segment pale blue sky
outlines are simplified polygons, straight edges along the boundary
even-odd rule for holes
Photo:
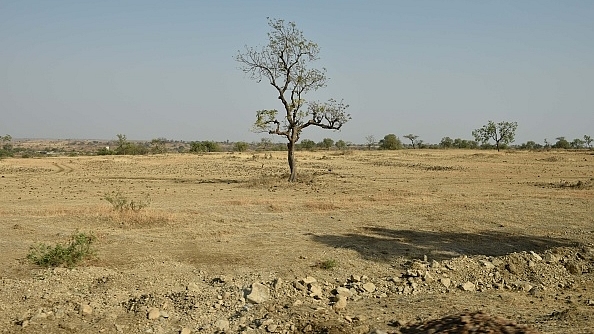
[[[132,139],[147,140],[158,137],[187,140],[252,141],[267,137],[279,142],[282,138],[249,132],[257,109],[282,108],[271,85],[250,81],[239,69],[234,57],[245,45],[256,46],[267,43],[267,16],[296,22],[307,38],[321,45],[321,60],[314,65],[327,68],[328,86],[310,95],[311,99],[344,98],[353,119],[339,132],[307,128],[301,137],[318,141],[325,137],[363,143],[366,136],[417,134],[426,142],[437,143],[444,137],[472,139],[471,132],[489,121],[518,121],[516,144],[531,140],[538,142],[564,135],[568,140],[594,134],[594,1],[416,1],[135,1],[54,1],[0,0],[0,135],[10,134],[14,137],[112,139],[120,132]]]

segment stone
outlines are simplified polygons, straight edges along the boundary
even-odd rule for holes
[[[574,261],[570,261],[565,264],[565,267],[571,274],[576,275],[582,274],[582,269],[580,265]]]
[[[462,290],[467,291],[474,291],[476,287],[475,286],[472,282],[465,282],[460,286]]]
[[[228,331],[230,327],[230,322],[226,319],[219,319],[214,323],[214,327],[220,331]]]
[[[88,316],[92,314],[93,312],[93,310],[91,306],[87,304],[80,304],[79,309],[79,313],[84,316]]]
[[[282,287],[282,283],[283,283],[281,278],[275,278],[273,282],[273,288],[276,290],[280,289]]]
[[[356,283],[361,281],[361,276],[357,275],[351,275],[350,280],[350,281]]]
[[[158,319],[161,315],[160,310],[156,308],[152,308],[148,311],[147,318],[150,320],[154,320]]]
[[[369,334],[388,334],[388,332],[384,330],[378,329],[374,329],[370,331]]]
[[[365,291],[371,293],[375,291],[376,290],[376,286],[373,283],[370,282],[363,284],[363,286],[362,286]]]
[[[150,320],[160,319],[159,318],[161,315],[161,311],[159,311],[159,309],[153,307],[148,311],[147,318]]]
[[[293,285],[297,290],[301,291],[305,291],[306,289],[306,288],[301,282],[297,281],[295,281]]]
[[[336,301],[333,306],[334,309],[336,310],[340,310],[346,308],[347,304],[347,298],[343,297],[338,297]]]
[[[266,327],[266,328],[268,332],[275,332],[278,327],[276,324],[271,324]]]
[[[269,289],[268,287],[260,283],[253,283],[251,289],[252,287],[250,294],[247,295],[247,300],[252,303],[257,304],[262,303],[266,301],[270,298],[270,294]]]
[[[449,288],[451,284],[451,279],[449,278],[440,278],[439,281],[441,284],[447,288]]]
[[[186,290],[192,292],[199,292],[200,290],[199,286],[195,283],[192,282],[187,285]]]
[[[486,269],[491,270],[489,269],[494,269],[495,267],[495,265],[491,262],[487,260],[480,260],[481,263]]]
[[[301,283],[306,286],[308,286],[310,284],[316,283],[317,281],[318,280],[313,277],[309,276],[301,280]]]
[[[191,334],[191,330],[188,328],[185,327],[181,329],[180,334]]]
[[[310,296],[315,297],[321,297],[322,295],[322,289],[320,286],[313,284],[314,285],[310,285],[309,292],[310,290]]]
[[[517,274],[518,272],[518,270],[515,264],[511,263],[507,263],[505,267],[511,274]]]
[[[530,253],[536,261],[542,261],[542,257],[533,251],[530,251]]]
[[[348,289],[344,287],[339,287],[334,290],[334,294],[337,295],[343,296],[348,298],[352,296],[352,292]]]
[[[543,258],[545,262],[551,264],[551,263],[555,263],[559,261],[559,259],[556,255],[548,253],[546,254],[544,254],[544,258]]]

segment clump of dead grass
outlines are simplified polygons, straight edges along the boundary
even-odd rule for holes
[[[547,188],[570,189],[576,189],[578,190],[591,189],[594,183],[594,178],[584,181],[580,180],[574,182],[563,180],[557,182],[539,183],[535,183],[535,185],[543,188]]]

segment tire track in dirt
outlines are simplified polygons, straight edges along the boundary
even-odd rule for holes
[[[55,172],[55,174],[66,173],[66,174],[70,173],[75,170],[71,167],[67,165],[63,164],[58,164],[57,162],[53,162],[53,164],[57,169],[58,167],[58,171]]]

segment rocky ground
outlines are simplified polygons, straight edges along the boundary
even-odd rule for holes
[[[344,277],[335,277],[332,269],[318,270],[316,276],[288,277],[260,277],[250,274],[239,276],[214,276],[179,263],[155,263],[151,269],[133,273],[96,267],[33,269],[34,277],[28,280],[2,279],[0,294],[3,318],[0,327],[4,333],[20,332],[149,333],[227,333],[245,332],[262,333],[538,333],[537,328],[542,321],[544,331],[557,320],[569,327],[578,317],[580,325],[571,332],[584,333],[592,331],[586,324],[594,322],[594,294],[591,289],[594,273],[594,245],[579,247],[567,247],[549,250],[544,253],[524,252],[497,257],[477,256],[438,261],[412,260],[387,270],[360,272]],[[488,303],[493,299],[501,299],[497,308],[514,305],[515,298],[527,299],[527,304],[553,299],[561,300],[564,307],[550,314],[539,314],[530,319],[522,317],[506,319],[475,311],[472,300],[460,315],[451,315],[419,322],[425,315],[407,311],[401,305],[421,300],[434,300],[437,306],[453,296]],[[529,321],[535,323],[531,326],[516,324]],[[155,273],[177,273],[173,275],[155,275]]]

